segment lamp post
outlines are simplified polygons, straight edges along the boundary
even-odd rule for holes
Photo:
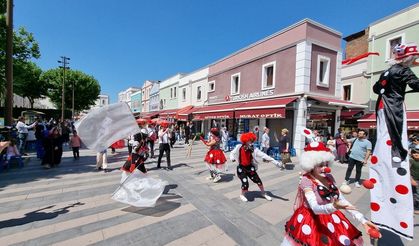
[[[58,67],[63,68],[63,75],[62,92],[62,103],[61,108],[62,106],[61,112],[61,122],[64,122],[64,118],[65,100],[65,70],[70,68],[68,67],[70,58],[63,56],[61,56],[61,60],[57,61],[63,65]]]

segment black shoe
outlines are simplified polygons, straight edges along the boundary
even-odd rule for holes
[[[157,169],[161,169],[161,166],[157,166]]]
[[[166,168],[169,170],[173,170],[173,168],[169,166],[169,167]]]

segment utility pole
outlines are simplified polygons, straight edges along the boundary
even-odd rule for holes
[[[64,122],[65,102],[65,75],[66,69],[69,69],[69,66],[68,68],[70,58],[63,56],[61,56],[61,62],[59,59],[58,63],[60,63],[63,65],[58,67],[63,68],[63,76],[62,91],[62,95],[61,116],[61,122]]]
[[[7,0],[7,8],[6,31],[6,90],[5,111],[5,125],[10,127],[13,123],[13,0]]]

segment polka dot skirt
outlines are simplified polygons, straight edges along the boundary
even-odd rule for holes
[[[287,237],[299,245],[319,245],[317,246],[325,245],[332,246],[339,245],[362,245],[362,233],[354,226],[350,222],[341,211],[337,211],[331,214],[324,214],[316,215],[309,208],[302,206],[296,210],[285,226]]]
[[[370,169],[370,181],[374,183],[374,187],[370,190],[371,194],[371,201],[370,205],[371,211],[371,220],[380,227],[391,231],[403,237],[410,238],[413,236],[413,209],[412,194],[410,182],[410,175],[408,158],[402,162],[396,162],[392,160],[391,149],[392,142],[388,132],[383,110],[379,110],[377,114],[377,140],[373,154],[371,158]],[[403,146],[407,149],[407,142],[406,121],[404,121],[402,140]],[[406,120],[406,115],[404,111],[404,117]]]

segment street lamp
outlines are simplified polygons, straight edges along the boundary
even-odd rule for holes
[[[70,68],[68,67],[70,58],[63,56],[61,56],[61,60],[60,60],[57,62],[63,65],[58,67],[63,68],[63,75],[62,92],[62,102],[61,122],[64,122],[64,117],[65,99],[65,70]]]

